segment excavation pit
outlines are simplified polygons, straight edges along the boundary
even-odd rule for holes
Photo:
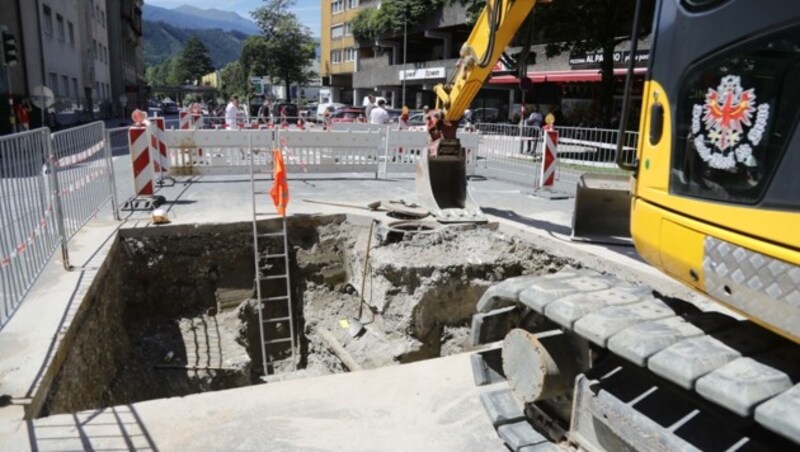
[[[255,298],[252,224],[187,225],[121,230],[62,342],[57,363],[50,370],[53,380],[43,399],[42,415],[70,412],[251,385],[279,379],[321,375],[407,363],[470,350],[469,323],[481,294],[494,283],[516,275],[553,273],[572,262],[497,232],[492,227],[452,228],[404,234],[400,240],[380,241],[380,226],[374,231],[365,280],[364,267],[371,219],[338,215],[288,218],[289,265],[294,324],[298,345],[299,371],[288,375],[286,367],[269,367],[269,375],[263,375],[258,309]],[[261,254],[282,253],[282,239],[269,237],[260,240]],[[289,316],[284,304],[264,305],[263,316],[269,318]],[[349,329],[358,313],[363,284],[363,330],[354,337]],[[278,282],[262,281],[262,299],[286,290]],[[267,347],[268,361],[289,356],[286,344]],[[281,231],[280,219],[259,222],[260,233]],[[275,335],[289,327],[288,322],[273,322],[266,333]],[[280,262],[265,272],[283,273]]]

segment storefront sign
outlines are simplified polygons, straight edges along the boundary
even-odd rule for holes
[[[604,59],[602,50],[583,54],[570,54],[569,63],[572,68],[599,68]],[[615,51],[613,55],[614,63],[614,67],[625,67],[629,61],[630,51]],[[635,66],[646,66],[649,56],[649,50],[639,50],[637,54]]]
[[[438,67],[436,68],[408,69],[409,70],[399,71],[399,80],[415,80],[434,79],[445,78],[445,67]]]

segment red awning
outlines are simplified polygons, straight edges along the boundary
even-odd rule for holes
[[[600,70],[594,69],[588,70],[553,71],[539,72],[529,72],[528,76],[534,83],[551,82],[598,82],[602,79]],[[519,84],[519,79],[512,75],[504,75],[491,77],[488,83],[493,84]],[[624,76],[628,69],[614,69],[615,76]],[[646,68],[634,68],[634,74],[642,74],[646,73]]]

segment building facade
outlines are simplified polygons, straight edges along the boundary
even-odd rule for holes
[[[473,26],[467,25],[467,9],[458,2],[446,4],[430,14],[419,24],[409,25],[405,32],[381,36],[368,42],[354,40],[351,34],[347,35],[348,26],[360,9],[378,7],[379,1],[351,3],[336,0],[322,0],[322,67],[323,82],[333,101],[360,104],[367,94],[382,95],[395,109],[405,105],[412,109],[435,105],[434,85],[446,82],[456,71],[461,46],[468,38]],[[471,108],[478,113],[477,121],[507,121],[519,117],[522,105],[538,105],[546,113],[558,107],[571,125],[595,125],[608,121],[600,116],[600,54],[574,55],[566,52],[552,58],[545,57],[545,43],[533,44],[531,51],[536,54],[535,63],[528,66],[526,75],[533,83],[533,89],[522,91],[519,79],[500,63],[472,102]],[[620,106],[629,42],[619,45],[615,54],[615,105]],[[646,39],[640,42],[633,90],[634,98],[632,105],[638,106],[650,41]],[[350,54],[353,61],[339,61],[339,50],[356,49]],[[508,49],[511,54],[521,49]],[[632,121],[639,117],[634,111]]]
[[[145,103],[145,91],[144,68],[141,41],[141,0],[0,0],[0,26],[5,26],[17,39],[18,65],[4,69],[9,73],[0,84],[0,90],[18,103],[30,98],[32,92],[42,86],[49,88],[54,94],[55,103],[45,112],[33,106],[30,112],[31,128],[44,124],[55,128],[110,117],[116,112],[120,113],[116,99],[125,92],[128,84],[141,96],[133,101]],[[11,132],[8,104],[0,109],[0,132]]]
[[[148,96],[144,60],[143,36],[142,31],[142,14],[143,0],[106,0],[108,26],[113,32],[109,37],[109,45],[111,65],[111,96],[114,116],[127,118],[129,112],[136,108],[146,109]]]

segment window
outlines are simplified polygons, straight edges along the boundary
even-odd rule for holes
[[[81,98],[80,97],[80,96],[78,88],[78,82],[77,78],[73,77],[72,80],[73,96],[77,99]]]
[[[345,50],[345,55],[344,60],[348,62],[357,60],[356,59],[357,50],[353,48],[350,48]]]
[[[350,22],[348,22],[344,24],[344,34],[345,36],[349,36],[352,35],[352,23]]]
[[[99,82],[95,82],[94,95],[95,99],[99,98],[100,94],[100,87]]]
[[[43,9],[44,32],[49,35],[53,36],[53,22],[52,11],[50,7],[44,4]]]
[[[676,112],[675,143],[670,184],[672,191],[676,194],[731,203],[756,203],[762,199],[785,153],[800,113],[800,87],[796,84],[800,77],[800,26],[792,26],[734,46],[712,55],[691,68],[681,82]]]
[[[92,50],[93,54],[92,54],[94,59],[99,59],[98,44],[96,40],[94,38],[93,40],[93,45]]]
[[[69,97],[69,88],[70,90],[69,81],[69,77],[65,75],[61,75],[62,88],[62,92],[65,97]]]
[[[58,77],[56,73],[52,72],[51,71],[48,75],[49,82],[49,86],[53,91],[56,96],[60,95],[58,83]]]
[[[64,18],[59,14],[58,13],[56,17],[57,29],[57,36],[59,40],[63,42],[65,39],[65,29]]]
[[[340,25],[333,26],[331,29],[331,39],[337,39],[342,37],[344,33],[344,26],[340,24]]]
[[[357,8],[359,5],[359,0],[346,0],[346,8],[349,9]]]
[[[331,3],[331,8],[332,14],[334,14],[341,13],[344,9],[344,0],[332,0]]]
[[[74,47],[75,43],[75,41],[74,26],[72,22],[68,22],[68,26],[69,40],[70,45]]]
[[[331,52],[331,61],[333,64],[337,64],[342,62],[342,51],[340,50],[335,50]]]
[[[106,20],[105,11],[101,11],[101,24],[104,29],[106,25]]]

